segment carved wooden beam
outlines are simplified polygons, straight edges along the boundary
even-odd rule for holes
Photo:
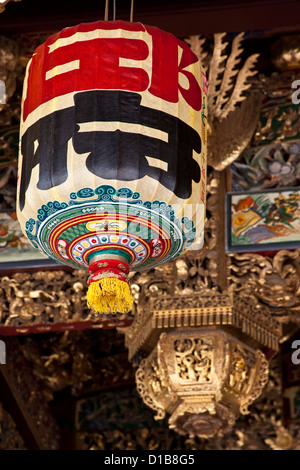
[[[35,333],[42,333],[54,331],[63,331],[80,330],[89,328],[94,329],[125,327],[132,323],[133,317],[120,314],[95,316],[86,306],[86,272],[78,270],[70,271],[58,270],[16,273],[9,276],[0,277],[0,335],[13,335]]]

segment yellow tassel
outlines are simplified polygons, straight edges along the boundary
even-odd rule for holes
[[[126,313],[132,309],[133,301],[130,290],[129,285],[125,282],[115,278],[103,278],[103,279],[93,282],[90,285],[87,292],[87,303],[88,307],[98,313],[103,313],[107,314],[120,312],[121,313]]]

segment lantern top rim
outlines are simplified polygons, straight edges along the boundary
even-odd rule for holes
[[[60,30],[56,33],[51,35],[42,43],[37,47],[34,53],[42,46],[48,46],[54,43],[57,39],[71,37],[74,33],[74,29],[77,32],[81,33],[89,32],[94,26],[94,29],[113,30],[125,30],[131,32],[147,32],[147,28],[157,31],[162,31],[167,34],[176,38],[179,44],[182,44],[185,48],[189,47],[187,43],[183,41],[172,33],[164,30],[156,26],[150,25],[137,21],[132,22],[118,19],[119,20],[111,20],[107,21],[103,20],[98,20],[89,22],[85,22],[72,25],[73,26],[68,26]],[[203,74],[204,72],[203,68],[202,70]],[[198,58],[193,52],[193,54]],[[137,30],[137,26],[139,27]]]

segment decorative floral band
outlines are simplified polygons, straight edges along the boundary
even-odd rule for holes
[[[129,265],[126,263],[116,259],[109,259],[104,261],[96,261],[92,263],[89,267],[89,271],[91,274],[88,280],[89,286],[93,282],[99,281],[99,280],[107,278],[115,278],[128,283]]]
[[[104,261],[96,261],[90,264],[89,267],[89,272],[94,273],[98,272],[100,269],[107,268],[112,268],[117,270],[121,270],[123,272],[127,275],[129,274],[129,265],[125,262],[121,262],[120,260],[114,259],[108,259],[103,262]]]

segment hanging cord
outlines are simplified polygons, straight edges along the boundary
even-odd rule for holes
[[[106,0],[105,4],[105,8],[104,21],[108,21],[109,4],[109,0]]]
[[[117,20],[116,19],[116,0],[113,0],[113,21]]]
[[[131,0],[131,4],[130,17],[130,22],[133,22],[133,12],[134,4],[134,0]]]
[[[109,7],[109,0],[106,0],[105,4],[105,8],[104,21],[108,21]],[[133,22],[133,14],[134,4],[134,0],[131,0],[130,18],[130,22]],[[116,0],[113,0],[113,21],[117,20],[116,19]]]

